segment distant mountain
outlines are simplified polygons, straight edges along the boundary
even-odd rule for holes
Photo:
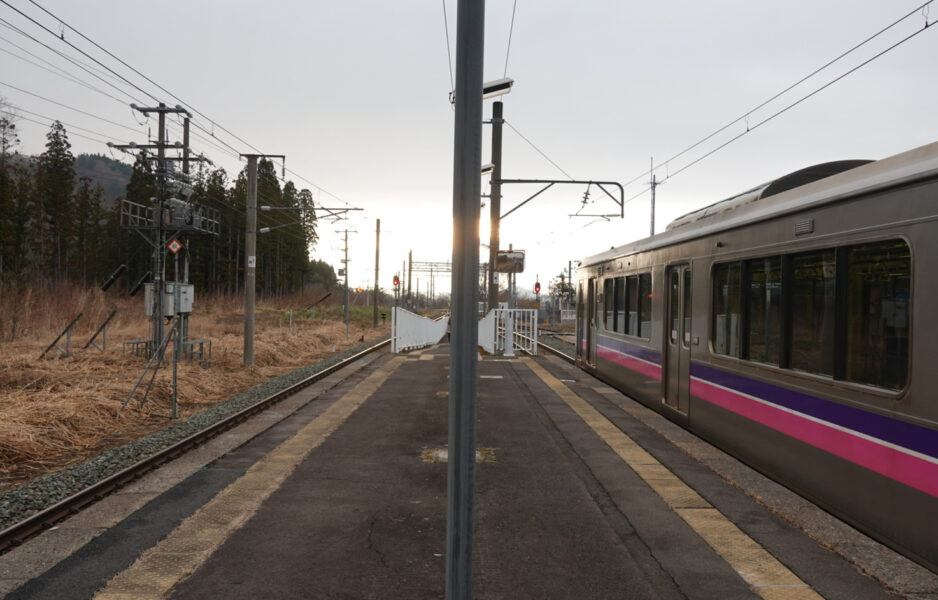
[[[132,173],[132,167],[106,156],[93,154],[80,154],[76,157],[74,167],[77,180],[82,177],[88,177],[96,184],[100,185],[103,191],[103,198],[107,206],[112,206],[118,197],[123,197]]]

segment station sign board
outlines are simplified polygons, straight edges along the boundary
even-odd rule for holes
[[[495,264],[495,271],[501,273],[522,273],[524,270],[524,264],[525,252],[522,250],[510,250],[506,251],[502,250],[497,252]]]

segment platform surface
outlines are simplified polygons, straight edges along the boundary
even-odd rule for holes
[[[9,598],[409,598],[444,598],[449,366],[446,344],[404,355],[381,354],[332,387],[324,386],[287,418],[220,455],[148,501],[50,569],[12,592]],[[839,555],[828,550],[687,452],[687,447],[707,447],[688,434],[663,435],[652,412],[559,359],[548,357],[505,359],[486,357],[479,364],[473,591],[476,598],[679,599],[884,599],[898,597]],[[924,588],[918,598],[938,597]]]

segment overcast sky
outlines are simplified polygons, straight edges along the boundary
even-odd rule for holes
[[[580,210],[586,186],[557,186],[502,221],[502,245],[527,250],[527,270],[518,285],[530,288],[538,275],[544,285],[571,261],[648,235],[649,227],[648,163],[654,156],[658,181],[657,232],[675,217],[800,168],[829,160],[885,157],[937,140],[938,128],[937,32],[930,28],[771,121],[761,122],[938,18],[922,10],[810,80],[669,164],[664,161],[748,112],[798,80],[924,4],[924,0],[790,0],[782,3],[751,0],[632,2],[605,0],[489,0],[486,7],[485,80],[506,75],[516,82],[505,104],[504,178],[639,180],[626,187],[626,218],[606,220],[568,216]],[[233,149],[195,137],[191,144],[235,177],[243,166],[235,152],[285,154],[297,188],[310,188],[321,205],[362,207],[347,224],[320,224],[321,239],[313,255],[340,267],[340,229],[351,228],[351,285],[373,286],[376,219],[381,219],[381,286],[387,288],[412,248],[415,261],[447,261],[451,258],[453,117],[444,10],[449,20],[449,43],[455,60],[456,0],[373,0],[319,1],[167,0],[158,4],[120,0],[36,0],[64,22],[64,27],[28,0],[3,0],[0,18],[73,57],[78,53],[12,10],[15,6],[128,77],[142,89],[170,105],[183,101],[203,115],[195,119]],[[128,105],[132,100],[0,22],[0,94],[16,107],[89,129],[116,142],[146,141],[148,124],[139,125]],[[44,120],[24,112],[19,125],[23,153],[41,153],[48,128],[24,120]],[[23,61],[25,50],[59,65],[71,75],[115,97],[94,92]],[[78,30],[176,96],[171,97],[83,41],[70,27]],[[505,185],[502,205],[506,211],[540,189],[533,186]],[[614,213],[619,209],[594,187],[583,213]],[[75,152],[108,153],[103,143],[76,137],[84,133],[67,125]],[[12,89],[11,85],[132,128],[120,128]],[[748,128],[751,132],[692,167],[681,169]],[[114,83],[145,105],[155,99],[123,83]],[[485,126],[482,163],[489,162],[489,126]],[[483,210],[482,240],[488,242],[488,205]],[[449,280],[441,280],[436,290],[449,290]]]

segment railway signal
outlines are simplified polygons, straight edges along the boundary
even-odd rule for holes
[[[541,290],[541,285],[539,281],[535,283],[534,290],[536,294],[539,294]]]

